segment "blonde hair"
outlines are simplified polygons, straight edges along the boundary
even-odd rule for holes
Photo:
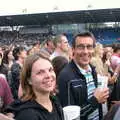
[[[107,71],[104,67],[104,65],[101,57],[100,56],[100,52],[102,48],[103,50],[103,45],[100,43],[96,43],[96,48],[95,46],[93,56],[91,60],[91,64],[95,66],[96,68],[97,73],[103,75],[107,74]]]
[[[103,45],[102,44],[97,42],[94,49],[93,55],[94,57],[99,56],[99,54],[101,50],[102,47],[103,49]]]

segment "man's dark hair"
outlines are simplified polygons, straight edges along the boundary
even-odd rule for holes
[[[16,46],[13,50],[13,55],[16,61],[17,59],[18,61],[18,53],[19,55],[21,51],[25,50],[25,48],[21,46],[17,47]]]
[[[48,36],[46,40],[45,40],[47,45],[49,45],[49,41],[50,43],[52,40],[52,43],[55,38],[55,36]]]
[[[91,37],[93,40],[93,45],[95,48],[95,44],[96,40],[93,34],[92,33],[87,31],[88,32],[83,32],[79,33],[76,35],[75,36],[73,39],[72,43],[72,47],[75,48],[76,44],[76,38],[79,37]]]

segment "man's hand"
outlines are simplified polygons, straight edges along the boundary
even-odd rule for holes
[[[94,93],[94,95],[100,104],[101,103],[105,103],[106,102],[108,97],[109,97],[109,90],[110,89],[106,88],[101,89],[103,88],[97,88]]]

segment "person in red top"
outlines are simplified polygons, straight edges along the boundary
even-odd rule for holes
[[[120,44],[114,44],[113,47],[113,52],[114,52],[111,58],[111,66],[113,71],[113,73],[118,65],[119,63],[120,65]]]
[[[7,82],[7,80],[2,77],[0,77],[0,113],[4,112],[4,108],[9,104],[14,101],[13,100],[13,99],[10,88]]]

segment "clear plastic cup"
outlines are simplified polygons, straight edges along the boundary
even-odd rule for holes
[[[98,74],[97,78],[98,76],[98,88],[106,88],[108,85],[108,77],[107,76],[103,76]]]
[[[65,120],[80,120],[80,106],[70,105],[71,106],[67,106],[63,108],[64,116]]]

